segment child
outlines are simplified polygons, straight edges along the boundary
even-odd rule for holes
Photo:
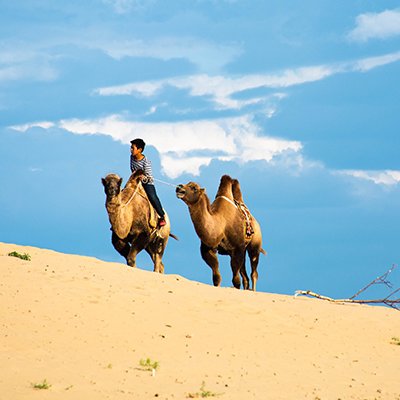
[[[154,180],[152,172],[151,161],[146,158],[142,153],[145,147],[145,143],[142,139],[138,138],[131,141],[131,148],[130,167],[132,173],[138,170],[143,170],[145,175],[145,182],[142,181],[142,184],[150,202],[155,209],[159,216],[158,227],[166,226],[165,215],[163,208],[156,192],[154,184]]]

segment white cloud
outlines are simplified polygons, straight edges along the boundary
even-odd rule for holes
[[[44,129],[48,129],[55,126],[56,125],[52,122],[48,121],[42,121],[40,122],[36,122],[19,125],[10,126],[9,128],[23,133],[30,129],[35,127],[39,127]]]
[[[127,144],[135,137],[141,137],[149,144],[155,147],[159,152],[163,171],[169,178],[175,178],[185,173],[199,175],[201,166],[207,166],[212,160],[231,161],[242,163],[258,160],[273,162],[275,158],[285,154],[296,155],[296,159],[301,158],[302,146],[300,142],[262,136],[250,116],[212,120],[191,121],[171,123],[145,123],[126,120],[119,115],[112,115],[101,119],[87,120],[74,119],[63,120],[49,126],[56,126],[67,130],[75,134],[100,134],[109,135],[114,139]],[[36,123],[11,127],[22,132],[34,126],[46,126],[45,123]]]
[[[171,156],[167,154],[161,154],[160,157],[162,167],[167,176],[172,179],[177,178],[184,173],[190,174],[194,176],[200,175],[200,171],[201,167],[208,166],[211,162],[213,158],[211,157],[195,157],[197,156],[189,157],[178,157],[175,155]]]
[[[232,78],[219,75],[213,76],[204,74],[150,81],[131,83],[123,85],[99,88],[93,92],[102,96],[121,95],[128,95],[135,94],[147,97],[153,96],[167,86],[171,86],[179,89],[188,90],[192,96],[211,96],[213,100],[219,108],[227,109],[228,108],[239,109],[246,105],[263,102],[267,96],[262,97],[258,96],[245,100],[233,99],[231,96],[235,93],[247,90],[262,88],[285,88],[291,86],[319,80],[331,75],[336,72],[337,67],[333,68],[326,66],[313,66],[290,70],[285,70],[278,74],[250,75],[236,78]],[[276,93],[267,97],[274,99],[280,99],[286,96],[282,93]]]
[[[190,95],[209,97],[219,109],[239,109],[248,105],[269,102],[266,114],[275,112],[274,101],[284,98],[285,94],[281,92],[263,96],[257,95],[244,99],[233,98],[234,94],[254,89],[281,89],[296,85],[314,82],[325,79],[336,74],[354,72],[365,72],[375,68],[395,62],[400,61],[400,52],[389,53],[389,54],[352,61],[325,65],[304,67],[293,69],[288,69],[272,74],[247,75],[239,77],[228,77],[220,75],[212,75],[202,74],[157,80],[130,83],[122,85],[106,87],[96,89],[94,93],[102,96],[125,95],[137,95],[147,97],[155,96],[165,88],[169,86],[189,91]]]
[[[114,11],[118,14],[125,14],[134,11],[146,8],[148,6],[154,4],[154,0],[103,0],[104,3],[107,4],[111,5]]]
[[[357,16],[355,28],[348,34],[348,38],[353,41],[360,42],[365,42],[371,39],[385,39],[394,36],[400,35],[400,12],[399,8],[394,10],[386,10],[380,13],[367,13]]]
[[[366,72],[375,68],[396,62],[400,60],[400,51],[380,56],[374,57],[365,58],[355,62],[352,69],[356,71]]]
[[[193,64],[200,71],[210,73],[217,73],[226,65],[238,57],[243,52],[239,44],[218,44],[194,37],[166,37],[150,39],[131,38],[111,32],[105,28],[100,32],[89,27],[84,34],[80,31],[59,32],[34,42],[10,39],[0,42],[0,81],[12,81],[28,79],[35,81],[51,81],[58,78],[60,65],[53,62],[67,55],[73,48],[79,51],[87,49],[98,50],[112,58],[119,61],[125,58],[152,58],[167,61],[177,59],[185,60]],[[143,85],[140,89],[146,93],[146,89]],[[151,87],[147,89],[151,92]]]
[[[43,170],[42,168],[38,167],[29,167],[28,170],[33,173],[40,172],[44,171]]]
[[[361,170],[346,170],[340,171],[338,173],[351,176],[358,179],[366,180],[371,181],[378,185],[382,185],[389,186],[396,185],[400,183],[400,171],[394,170],[371,171]]]
[[[147,57],[159,59],[166,61],[174,59],[184,59],[196,65],[201,71],[214,72],[218,71],[225,65],[237,58],[242,52],[241,46],[234,44],[217,44],[201,39],[193,37],[164,37],[151,40],[133,39],[126,40],[121,38],[115,38],[114,40],[93,38],[90,40],[80,40],[80,45],[84,44],[87,47],[100,49],[111,57],[118,60],[128,57]]]
[[[12,41],[8,43],[2,42],[0,44],[0,82],[21,80],[42,81],[52,81],[58,78],[58,72],[52,65],[52,57],[45,53],[27,46],[23,43]]]
[[[0,64],[0,82],[24,80],[37,81],[52,81],[58,78],[58,72],[54,68],[47,64],[41,62],[29,64],[29,61],[24,64],[1,66]]]

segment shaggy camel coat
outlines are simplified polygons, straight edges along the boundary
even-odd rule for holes
[[[112,243],[115,249],[125,258],[128,265],[132,267],[136,267],[136,257],[138,253],[144,249],[150,256],[154,264],[154,271],[164,273],[164,266],[162,262],[162,257],[168,241],[169,236],[177,238],[170,233],[170,222],[167,213],[165,215],[166,225],[155,230],[156,222],[151,227],[152,215],[152,208],[139,179],[143,175],[143,171],[137,171],[130,176],[122,192],[121,190],[122,178],[115,174],[108,174],[102,181],[106,195],[106,207],[111,225],[112,235]]]
[[[221,179],[215,200],[211,205],[205,190],[193,181],[185,185],[179,185],[176,190],[177,197],[184,201],[188,208],[196,232],[201,242],[201,255],[203,259],[212,270],[214,286],[219,286],[221,282],[217,253],[230,256],[233,277],[232,282],[235,288],[240,288],[241,283],[240,279],[241,275],[244,289],[249,289],[249,280],[245,266],[245,252],[250,256],[252,289],[256,291],[256,284],[258,277],[257,269],[259,260],[259,253],[266,254],[262,247],[262,236],[260,226],[253,216],[252,221],[254,233],[250,238],[245,235],[245,223],[243,214],[235,204],[235,200],[243,203],[239,182],[225,174]]]

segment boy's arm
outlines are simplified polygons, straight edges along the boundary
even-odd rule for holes
[[[147,179],[149,183],[153,183],[154,182],[153,177],[151,161],[146,158],[144,163],[143,166],[144,172]]]

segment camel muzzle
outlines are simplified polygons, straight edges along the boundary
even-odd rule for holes
[[[178,185],[177,184],[176,191],[176,196],[179,198],[185,197],[184,196],[186,192],[182,184]]]

